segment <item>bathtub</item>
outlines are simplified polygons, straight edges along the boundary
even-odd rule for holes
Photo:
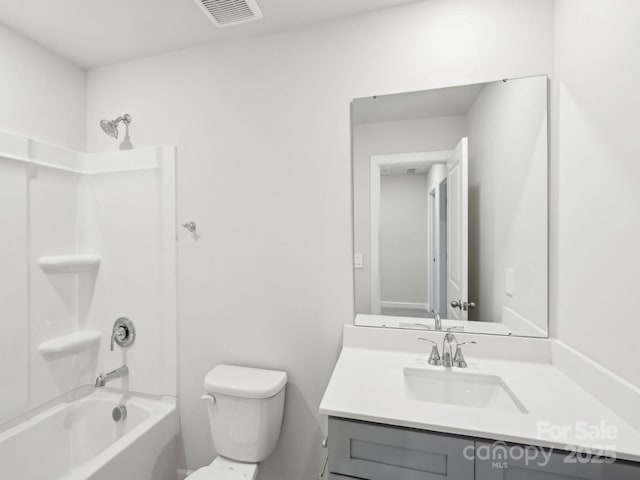
[[[8,480],[176,480],[177,431],[177,413],[174,397],[154,398],[103,389],[95,390],[89,388],[89,393],[61,401],[0,433],[0,479]],[[127,407],[127,417],[118,423],[112,419],[112,409],[122,403]]]

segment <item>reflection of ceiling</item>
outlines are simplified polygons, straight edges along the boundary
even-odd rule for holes
[[[482,89],[487,84],[475,84],[473,85],[380,96],[355,99],[352,105],[352,116],[354,124],[382,122],[387,121],[409,120],[423,118],[460,115],[466,114]]]
[[[9,0],[0,2],[0,22],[39,43],[63,57],[85,67],[101,65],[236,38],[273,33],[296,28],[309,24],[383,8],[416,2],[415,0],[258,0],[259,7],[264,15],[264,19],[233,27],[219,29],[206,17],[194,0],[110,0],[106,1],[86,0]]]
[[[435,164],[431,163],[408,163],[401,165],[396,165],[382,166],[380,171],[382,176],[393,175],[412,175],[427,174],[432,166]]]

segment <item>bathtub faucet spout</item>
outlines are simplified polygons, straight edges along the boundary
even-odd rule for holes
[[[103,387],[109,382],[116,379],[121,378],[128,375],[129,371],[128,366],[125,365],[121,367],[105,374],[101,373],[97,378],[95,383],[95,387],[98,388]]]

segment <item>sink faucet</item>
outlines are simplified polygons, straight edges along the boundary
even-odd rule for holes
[[[443,343],[442,364],[445,367],[453,367],[453,349],[452,345],[458,343],[456,338],[451,332],[447,332],[444,337]]]
[[[431,312],[434,317],[435,325],[435,330],[438,331],[442,331],[442,326],[441,317],[438,310],[432,310]]]
[[[96,380],[95,385],[96,388],[104,387],[107,383],[111,381],[128,375],[129,371],[128,366],[125,365],[121,367],[105,374],[100,373]]]

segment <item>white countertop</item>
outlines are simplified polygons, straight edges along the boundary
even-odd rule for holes
[[[594,453],[613,453],[617,458],[640,462],[640,433],[550,363],[515,361],[500,359],[474,358],[470,349],[465,354],[468,364],[468,369],[448,368],[454,376],[457,372],[499,375],[527,409],[527,414],[501,412],[476,408],[413,400],[406,396],[403,372],[404,367],[414,367],[444,371],[444,367],[431,366],[426,363],[428,354],[346,347],[342,351],[320,406],[320,413],[331,416],[475,437],[568,450],[587,449]],[[563,436],[555,436],[547,427],[551,426],[564,427],[569,431]],[[600,435],[602,427],[616,430],[615,436]],[[588,429],[594,436],[585,434]]]

